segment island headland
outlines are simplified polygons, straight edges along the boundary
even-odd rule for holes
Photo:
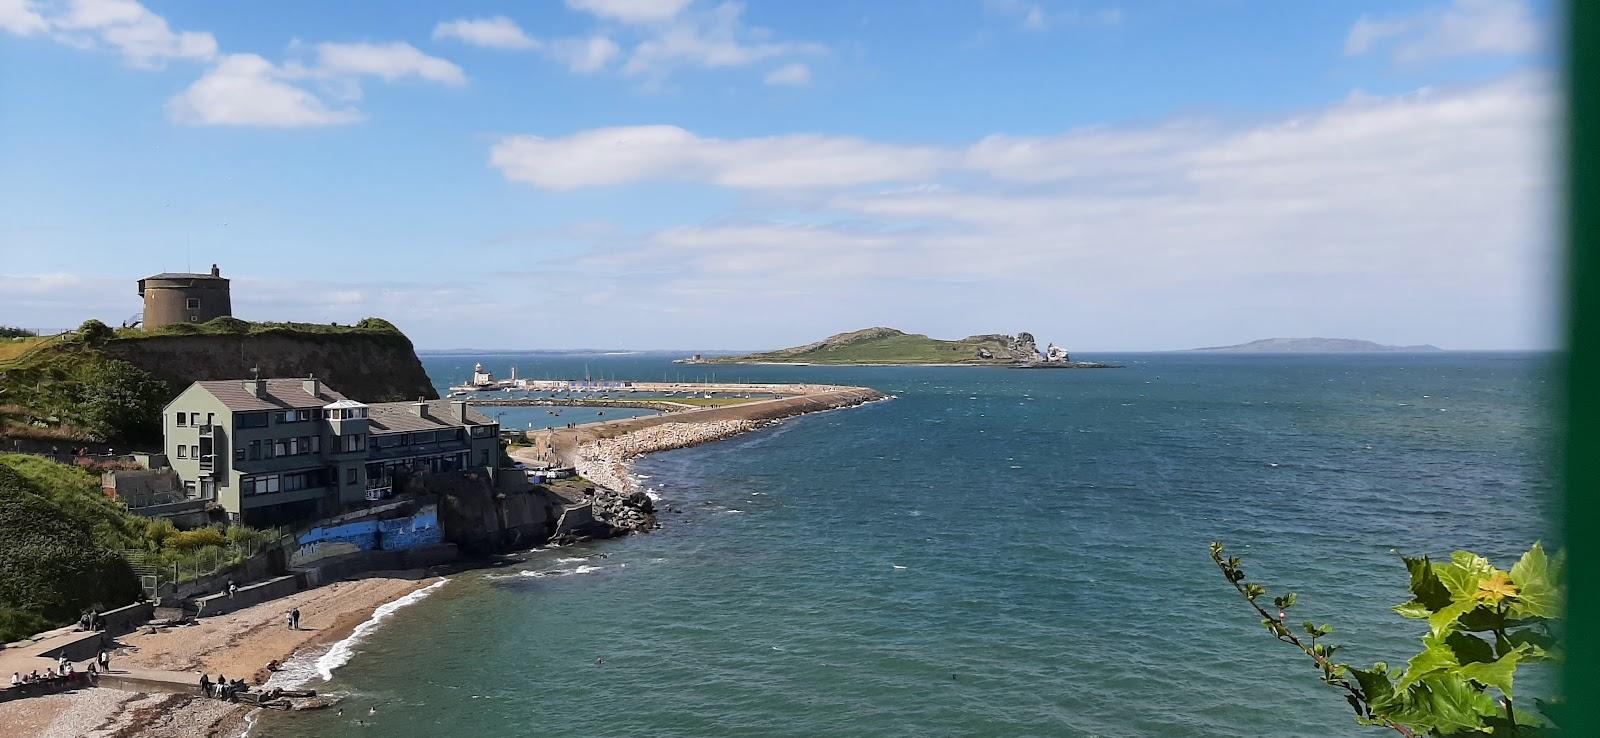
[[[910,334],[893,328],[874,327],[834,335],[814,343],[772,351],[732,356],[705,357],[698,354],[678,361],[693,364],[883,365],[946,366],[997,366],[1023,368],[1111,368],[1108,364],[1072,361],[1066,349],[1051,343],[1040,350],[1032,333],[1022,332],[1015,335],[984,334],[953,340],[934,339],[922,334]]]

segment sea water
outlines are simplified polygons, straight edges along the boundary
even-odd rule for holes
[[[1301,595],[1291,619],[1331,623],[1347,661],[1404,663],[1423,629],[1388,610],[1407,598],[1399,553],[1441,555],[1465,547],[1507,566],[1535,539],[1551,539],[1550,356],[1520,354],[1245,356],[1171,354],[1085,357],[1125,364],[1121,369],[1063,371],[928,367],[717,367],[718,380],[799,381],[869,385],[896,397],[890,401],[798,418],[720,443],[646,457],[635,469],[661,501],[663,530],[618,540],[531,552],[522,565],[459,575],[350,645],[349,662],[312,687],[345,695],[344,713],[266,714],[254,735],[291,738],[368,734],[402,737],[581,736],[1362,736],[1346,704],[1291,647],[1273,641],[1208,560],[1207,544],[1220,539],[1244,559],[1251,578]],[[495,357],[524,374],[590,371],[643,380],[708,371],[647,355]],[[424,357],[435,382],[450,385],[459,357]]]

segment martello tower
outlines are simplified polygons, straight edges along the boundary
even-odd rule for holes
[[[209,274],[183,273],[161,273],[139,280],[139,293],[144,302],[142,325],[146,330],[176,323],[201,323],[217,318],[231,315],[231,305],[229,280],[221,277],[219,267],[213,263]]]

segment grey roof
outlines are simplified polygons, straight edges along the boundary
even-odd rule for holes
[[[227,278],[207,273],[177,273],[170,272],[147,276],[144,280],[157,279],[184,279],[215,280],[226,281]]]
[[[263,396],[258,398],[244,388],[250,379],[201,381],[194,383],[205,389],[232,411],[245,411],[320,408],[332,402],[348,399],[322,382],[320,396],[313,396],[305,391],[302,378],[288,379],[279,378],[262,380],[265,385]]]
[[[377,434],[395,432],[424,431],[476,425],[492,425],[497,422],[472,407],[467,406],[465,422],[458,420],[455,413],[454,401],[444,400],[432,400],[425,403],[428,407],[428,417],[419,417],[415,410],[416,402],[394,402],[369,404],[368,425],[370,432]]]

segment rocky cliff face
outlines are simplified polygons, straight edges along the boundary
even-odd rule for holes
[[[314,374],[333,388],[354,399],[367,402],[413,400],[418,398],[437,399],[437,393],[405,335],[351,332],[347,333],[287,335],[195,335],[161,336],[108,342],[100,349],[111,357],[122,359],[181,389],[196,380],[238,379],[249,377],[253,368],[259,368],[263,377],[302,377]]]
[[[1004,362],[1028,362],[1037,361],[1040,355],[1033,334],[1026,332],[1020,332],[1014,336],[1002,334],[980,334],[961,339],[960,343],[973,345],[975,353],[974,358]]]

